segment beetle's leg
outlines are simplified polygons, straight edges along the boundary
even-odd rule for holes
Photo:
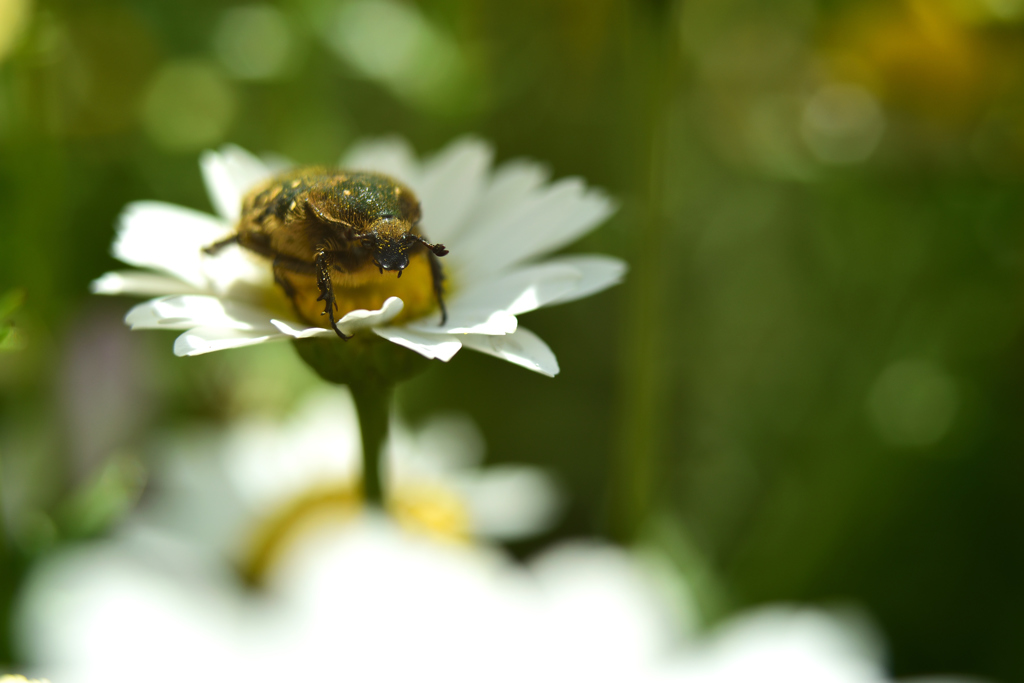
[[[321,293],[319,300],[324,300],[323,291],[318,264],[314,264],[292,257],[279,254],[274,256],[273,267],[274,280],[282,289],[291,302],[294,309],[299,318],[305,320],[306,316],[299,307],[296,298],[297,292],[291,281],[285,274],[289,272],[305,275],[317,275]],[[341,335],[334,323],[332,314],[332,328]]]
[[[447,321],[447,312],[443,297],[443,289],[444,275],[440,260],[433,251],[428,256],[430,262],[433,286],[435,295],[442,314],[440,325],[444,325]]]
[[[320,314],[329,316],[331,327],[341,339],[348,340],[351,336],[343,333],[338,327],[335,318],[335,312],[338,307],[334,295],[331,277],[332,263],[332,258],[326,247],[321,245],[317,248],[315,256],[315,267],[320,295],[316,301],[325,301],[325,310]]]
[[[312,275],[318,272],[316,266],[307,262],[293,257],[278,254],[274,256],[273,268],[305,275]]]
[[[433,287],[436,298],[442,314],[440,325],[444,325],[447,321],[447,312],[443,297],[443,291],[444,273],[439,258],[448,254],[448,251],[443,244],[430,244],[422,235],[413,235],[416,239],[428,249],[431,268]]]
[[[285,269],[280,266],[276,258],[273,267],[274,282],[279,285],[297,310],[296,300],[295,302],[296,291],[290,280],[283,276],[283,272]]]
[[[430,244],[422,235],[414,235],[415,238],[436,256],[440,257],[448,254],[449,252],[443,244]]]
[[[203,252],[209,255],[214,255],[225,247],[239,242],[239,234],[234,234],[234,235],[218,241],[203,248]]]
[[[305,273],[311,274],[314,270],[312,265],[301,261],[280,255],[278,255],[274,258],[272,270],[275,282],[280,285],[285,294],[291,302],[294,310],[301,320],[304,317],[298,306],[296,299],[296,291],[290,280],[285,275],[286,271]]]

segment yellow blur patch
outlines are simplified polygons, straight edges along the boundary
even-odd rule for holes
[[[278,563],[301,538],[326,526],[349,522],[361,511],[363,504],[361,485],[353,481],[335,483],[311,490],[280,508],[261,522],[251,537],[242,560],[242,574],[248,582],[257,586],[263,584]],[[439,484],[423,484],[396,488],[389,497],[387,509],[398,524],[409,530],[443,540],[461,542],[469,539],[471,530],[469,512],[464,502],[452,491]]]
[[[471,529],[469,514],[464,502],[451,491],[440,485],[432,484],[399,487],[389,499],[388,507],[397,522],[407,529],[450,540],[465,540],[469,538]]]
[[[901,2],[855,5],[837,21],[824,45],[824,55],[836,80],[858,83],[869,89],[888,105],[911,111],[922,118],[946,126],[956,126],[974,120],[977,111],[988,106],[993,94],[1008,77],[1015,77],[1019,69],[1014,60],[999,54],[995,45],[985,41],[976,28],[961,20],[948,4],[932,0],[905,0]]]
[[[255,585],[261,584],[278,561],[296,541],[308,532],[339,521],[348,521],[360,511],[362,503],[362,495],[358,485],[353,482],[340,482],[309,491],[301,497],[281,507],[262,521],[251,537],[242,565],[242,572],[247,581]]]

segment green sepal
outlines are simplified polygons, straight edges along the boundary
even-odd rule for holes
[[[417,353],[370,333],[355,334],[350,340],[320,337],[293,340],[293,345],[300,356],[316,373],[329,382],[353,386],[390,386],[419,374],[429,366],[430,361]]]

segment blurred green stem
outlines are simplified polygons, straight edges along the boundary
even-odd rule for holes
[[[385,501],[382,449],[388,429],[389,408],[394,385],[361,383],[349,385],[357,408],[362,438],[363,464],[363,491],[365,504],[383,509]]]
[[[613,464],[611,533],[618,541],[633,541],[650,515],[655,498],[660,456],[663,449],[667,394],[665,384],[667,355],[663,320],[672,307],[666,303],[666,274],[672,271],[665,254],[673,221],[665,212],[666,155],[680,58],[678,46],[680,1],[635,6],[638,22],[633,44],[634,58],[648,78],[638,81],[645,91],[637,94],[638,100],[647,102],[636,125],[646,132],[637,178],[644,180],[639,195],[644,198],[633,261],[628,300],[627,329],[623,367],[624,401],[617,459]]]
[[[4,492],[5,486],[3,476],[3,457],[0,453],[0,566],[6,566],[8,543],[8,531]]]

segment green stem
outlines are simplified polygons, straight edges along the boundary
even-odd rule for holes
[[[365,504],[384,509],[386,498],[384,487],[384,467],[382,449],[388,429],[390,403],[394,385],[389,383],[373,384],[367,383],[349,385],[357,408],[362,438],[363,464],[363,491]]]
[[[388,429],[390,401],[397,383],[413,376],[427,367],[430,361],[415,353],[372,334],[358,334],[349,341],[343,342],[333,338],[315,338],[294,340],[293,345],[303,360],[326,381],[349,386],[357,408],[363,444],[363,480],[364,499],[368,505],[383,508],[386,501],[381,449]]]

